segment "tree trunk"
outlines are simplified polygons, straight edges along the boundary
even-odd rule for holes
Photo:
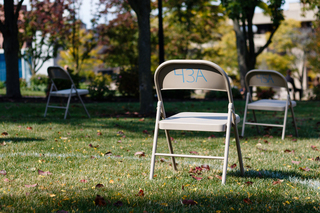
[[[240,75],[240,79],[241,87],[244,88],[245,88],[245,80],[244,82],[245,76],[248,70],[246,62],[246,42],[242,32],[240,28],[239,20],[235,19],[233,21],[233,26],[236,36],[236,40],[237,52],[239,71]]]
[[[14,10],[14,0],[5,0],[4,3],[5,19],[5,23],[1,27],[1,31],[3,35],[4,39],[3,43],[4,51],[6,66],[6,96],[12,98],[20,98],[21,96],[20,90],[19,75],[19,69],[18,64],[19,56],[18,58],[19,52],[18,30],[17,21],[17,15]],[[19,13],[19,10],[17,9],[16,13]]]
[[[129,0],[129,3],[135,12],[137,16],[138,20],[139,32],[139,57],[138,61],[139,71],[139,80],[140,102],[140,114],[147,115],[151,114],[154,110],[153,103],[152,91],[151,70],[151,56],[150,33],[150,15],[151,9],[150,4],[150,0]]]
[[[164,58],[164,42],[163,25],[162,8],[162,0],[158,0],[158,32],[159,55],[159,64],[163,63],[165,59]]]

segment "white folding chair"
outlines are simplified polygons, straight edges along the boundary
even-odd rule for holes
[[[49,66],[47,70],[49,78],[50,78],[52,84],[51,85],[50,91],[48,97],[47,103],[44,115],[45,118],[46,116],[48,107],[49,108],[56,108],[65,109],[65,113],[64,118],[65,120],[67,116],[71,98],[72,97],[77,95],[82,104],[89,118],[90,118],[90,116],[85,106],[81,97],[81,95],[85,95],[89,93],[88,90],[84,89],[77,89],[74,84],[72,79],[67,71],[66,71],[62,68],[58,66]],[[68,99],[67,105],[66,107],[62,107],[53,105],[49,105],[50,99],[51,96],[62,97],[67,97]],[[70,84],[70,89],[68,89],[58,90],[54,82],[54,79],[63,79],[69,82]]]
[[[240,121],[240,117],[235,113],[232,94],[228,77],[221,67],[211,62],[203,60],[173,60],[162,63],[157,69],[154,76],[156,90],[158,99],[154,137],[150,173],[150,179],[152,179],[154,174],[155,156],[171,156],[173,169],[177,170],[175,161],[175,157],[199,158],[224,160],[222,179],[222,184],[225,184],[227,169],[231,127],[233,127],[235,136],[241,175],[244,174],[240,145],[237,127],[237,123]],[[228,93],[228,105],[226,105],[226,109],[227,113],[221,113],[187,112],[181,112],[170,117],[166,117],[161,91],[164,90],[173,90],[178,89],[194,90],[197,89],[223,91]],[[173,151],[169,130],[209,131],[210,132],[226,132],[224,157],[208,156],[192,155],[174,154]],[[164,129],[169,149],[169,153],[156,153],[157,146],[158,134],[159,129]]]
[[[286,126],[288,108],[290,108],[293,120],[295,130],[297,138],[298,137],[298,133],[295,119],[293,107],[296,107],[296,102],[291,100],[289,92],[288,85],[286,80],[282,74],[276,71],[270,70],[251,70],[246,74],[245,78],[245,82],[247,90],[246,102],[243,122],[242,133],[242,138],[244,135],[245,125],[256,125],[259,134],[258,126],[264,126],[279,127],[283,128],[282,133],[282,139],[284,139]],[[280,100],[264,99],[252,102],[252,96],[249,88],[253,86],[278,87],[285,88],[287,96],[286,100]],[[257,123],[256,115],[255,114],[255,110],[274,111],[284,111],[284,119],[283,124],[275,124],[261,123]],[[247,111],[252,109],[254,120],[254,122],[246,122]]]

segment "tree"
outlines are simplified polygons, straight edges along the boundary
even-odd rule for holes
[[[16,6],[14,6],[14,0],[4,0],[4,11],[5,19],[0,21],[0,31],[2,34],[4,39],[3,44],[6,66],[6,96],[12,98],[20,98],[21,96],[20,90],[18,61],[19,59],[19,51],[18,28],[18,21],[19,15],[23,1],[24,0],[20,0]]]
[[[21,41],[29,43],[29,45],[21,56],[23,57],[28,64],[31,71],[32,75],[35,75],[41,68],[46,61],[57,56],[58,50],[60,47],[64,46],[65,35],[69,35],[69,32],[71,27],[70,20],[66,17],[61,16],[65,12],[72,12],[65,0],[56,0],[55,2],[45,1],[33,0],[30,2],[31,6],[31,10],[26,12],[23,22],[24,28],[23,26],[24,32],[20,34],[21,36]]]
[[[284,3],[284,0],[268,0],[266,4],[264,1],[258,0],[222,0],[221,3],[226,9],[226,11],[229,17],[233,22],[233,29],[235,33],[236,37],[236,42],[238,59],[238,63],[240,75],[241,85],[243,87],[245,86],[244,79],[245,76],[248,71],[255,68],[257,56],[263,52],[268,46],[272,42],[272,38],[274,34],[280,25],[281,21],[284,19],[281,7]],[[260,7],[271,17],[272,23],[272,29],[270,33],[269,37],[264,45],[257,50],[255,50],[254,39],[254,33],[252,28],[253,24],[252,22],[254,13],[256,7]]]

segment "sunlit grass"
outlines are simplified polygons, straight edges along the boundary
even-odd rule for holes
[[[257,133],[255,128],[247,127],[245,137],[240,141],[246,173],[245,177],[240,176],[234,140],[230,145],[229,166],[237,164],[236,168],[228,170],[226,185],[222,186],[216,175],[222,176],[222,161],[177,158],[179,172],[173,171],[168,157],[163,163],[158,156],[155,168],[155,177],[151,182],[149,178],[150,158],[153,138],[154,118],[142,118],[135,114],[139,108],[138,103],[99,103],[85,104],[92,117],[89,120],[80,104],[71,104],[70,115],[67,120],[63,120],[63,110],[49,109],[47,117],[43,117],[45,104],[19,103],[0,103],[1,111],[0,133],[8,132],[0,136],[0,170],[5,170],[7,175],[0,175],[0,212],[56,212],[60,210],[72,212],[234,212],[318,212],[320,207],[319,203],[320,181],[319,171],[320,161],[314,161],[320,154],[319,102],[299,102],[295,109],[300,137],[296,139],[292,125],[292,118],[288,117],[288,122],[285,140],[281,140],[281,132],[279,128],[268,129],[260,128],[261,134]],[[224,133],[176,131],[171,134],[174,139],[173,147],[176,153],[187,153],[195,150],[201,155],[224,155]],[[227,104],[221,100],[213,102],[172,102],[165,105],[168,114],[181,110],[204,111],[223,111]],[[202,178],[199,182],[190,176],[189,169],[208,164],[211,171],[202,171],[200,175],[194,175]],[[281,113],[258,113],[258,120],[269,117],[269,122],[281,122]],[[158,152],[168,152],[164,132],[160,130]],[[243,118],[244,100],[235,103],[237,113]],[[102,196],[106,202],[105,206],[96,206],[94,201],[97,195]],[[181,202],[186,199],[196,201],[197,205],[185,205]],[[49,171],[52,175],[39,175],[37,170]],[[145,156],[134,155],[139,151],[145,152]],[[96,184],[104,184],[103,188],[96,188]],[[139,196],[139,190],[143,190],[145,196]],[[34,184],[38,185],[34,187],[25,187]],[[110,156],[104,155],[109,152],[113,154]],[[122,205],[115,205],[120,200]]]

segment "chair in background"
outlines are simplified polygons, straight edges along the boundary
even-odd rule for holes
[[[262,126],[279,127],[283,128],[282,133],[282,139],[284,139],[287,119],[288,108],[290,108],[293,120],[295,130],[297,138],[298,137],[298,133],[295,119],[293,107],[296,107],[296,102],[291,100],[290,96],[287,82],[283,75],[276,71],[270,70],[251,70],[246,74],[245,78],[245,82],[247,90],[245,109],[243,122],[242,133],[241,135],[244,137],[245,125],[256,125],[259,133],[258,126]],[[249,88],[253,86],[276,87],[280,87],[285,88],[287,95],[286,100],[280,100],[264,99],[256,101],[252,101],[252,96]],[[283,124],[275,124],[261,123],[257,123],[256,115],[255,114],[255,110],[274,111],[284,111],[284,119]],[[254,122],[246,122],[247,111],[252,109],[254,120]]]
[[[72,79],[67,71],[62,68],[58,66],[49,66],[47,70],[49,78],[51,81],[51,87],[49,93],[46,107],[44,115],[45,118],[46,116],[48,107],[49,108],[56,108],[65,109],[65,113],[64,118],[65,120],[67,116],[70,103],[71,97],[76,96],[78,97],[82,104],[89,118],[90,118],[90,116],[85,106],[81,97],[81,95],[85,95],[89,93],[88,90],[84,89],[77,89],[74,84]],[[51,96],[61,97],[65,97],[68,98],[67,106],[65,107],[50,105],[49,104]],[[69,82],[70,84],[70,89],[68,89],[58,90],[54,82],[55,79],[63,79]]]
[[[240,117],[235,112],[232,94],[228,77],[221,67],[211,62],[203,60],[172,60],[162,63],[157,69],[154,76],[156,90],[158,99],[156,117],[150,172],[150,179],[153,178],[155,162],[155,156],[167,156],[171,157],[173,169],[177,170],[175,161],[175,157],[199,158],[212,159],[218,159],[224,161],[223,165],[222,184],[225,184],[227,170],[231,128],[233,129],[235,136],[241,175],[244,174],[239,138],[236,124],[240,122]],[[227,113],[181,112],[170,117],[166,117],[161,90],[175,90],[191,90],[197,89],[223,91],[228,94],[228,106],[226,103],[226,109]],[[170,130],[206,131],[213,132],[226,132],[224,155],[223,157],[194,155],[174,154],[169,131]],[[156,153],[157,147],[158,133],[159,129],[164,129],[169,149],[169,153]]]

